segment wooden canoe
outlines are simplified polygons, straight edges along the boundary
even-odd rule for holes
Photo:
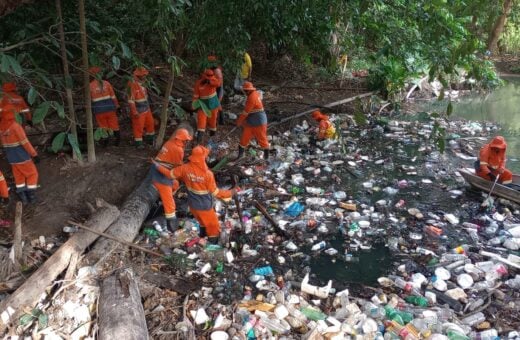
[[[480,189],[487,193],[490,191],[493,185],[493,181],[486,180],[480,177],[476,176],[473,169],[466,168],[459,171],[462,176],[465,180],[468,183],[472,186]],[[520,191],[513,189],[499,183],[497,183],[493,191],[492,195],[498,196],[520,204]],[[513,183],[520,186],[520,175],[513,174]]]

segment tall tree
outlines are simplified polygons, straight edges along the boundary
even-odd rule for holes
[[[490,33],[487,45],[487,49],[493,54],[497,48],[498,41],[503,30],[506,22],[507,18],[511,12],[514,2],[513,0],[504,0],[502,8],[502,12],[497,19],[495,23],[491,32]]]
[[[82,55],[84,96],[87,128],[88,161],[90,163],[96,162],[93,127],[93,122],[91,106],[90,93],[88,66],[89,65],[88,58],[87,36],[86,31],[85,5],[84,0],[79,0],[78,4],[79,8],[81,44]]]
[[[77,133],[76,116],[74,108],[73,98],[72,91],[72,79],[70,75],[65,40],[65,36],[64,32],[62,11],[61,4],[61,0],[56,0],[55,4],[59,23],[58,24],[58,28],[60,40],[60,49],[63,68],[64,80],[66,95],[68,111],[69,115],[71,132],[75,140],[77,140]],[[80,163],[82,162],[81,155],[76,155],[76,152],[72,153],[76,159],[77,158]]]

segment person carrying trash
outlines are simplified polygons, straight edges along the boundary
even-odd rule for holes
[[[220,107],[220,103],[217,94],[217,89],[220,85],[220,81],[214,76],[214,71],[210,69],[206,69],[199,79],[195,83],[192,101],[192,108],[197,110],[197,131],[196,138],[197,144],[202,143],[207,125],[211,136],[215,135],[217,128],[217,118]],[[209,118],[202,108],[203,104],[210,112]]]
[[[173,197],[178,189],[179,187],[179,182],[163,174],[157,170],[156,166],[152,165],[152,183],[159,193],[159,195],[163,205],[167,227],[172,233],[178,228],[178,221],[175,214],[176,208],[175,202]],[[187,129],[179,128],[162,147],[160,151],[154,160],[154,164],[159,164],[169,170],[170,170],[183,164],[184,152],[187,141],[191,141],[192,137]]]
[[[34,203],[36,199],[35,193],[38,181],[38,172],[35,163],[39,163],[39,158],[36,151],[28,140],[22,126],[16,122],[15,118],[16,108],[11,105],[5,105],[0,122],[0,141],[4,149],[8,161],[11,165],[16,187],[17,194],[23,204]]]
[[[148,99],[147,91],[144,84],[146,77],[149,73],[147,69],[143,67],[137,67],[133,73],[133,80],[128,83],[128,102],[130,109],[130,115],[132,124],[135,146],[139,148],[143,148],[143,133],[145,133],[144,140],[150,144],[153,144],[155,136],[155,129],[153,116]]]
[[[24,98],[17,93],[17,88],[15,82],[7,82],[2,85],[2,96],[0,100],[0,115],[6,105],[12,105],[15,109],[15,114],[18,116],[17,119],[21,124],[24,128],[27,125],[32,126],[32,115],[29,107]]]
[[[213,206],[215,197],[224,201],[230,201],[235,189],[229,190],[219,189],[216,185],[214,175],[205,162],[209,153],[208,149],[198,144],[193,150],[189,158],[189,162],[173,169],[169,169],[154,161],[158,171],[169,178],[181,181],[185,184],[188,191],[188,204],[190,211],[201,225],[201,237],[207,237],[209,242],[217,244],[220,233],[220,224],[216,213]]]
[[[119,103],[116,97],[112,86],[108,81],[101,79],[102,71],[99,66],[94,66],[89,68],[89,74],[92,78],[90,85],[91,102],[92,112],[95,116],[99,128],[102,128],[113,132],[115,145],[120,145],[120,135],[118,118],[116,112],[119,108]],[[107,146],[109,141],[108,137],[101,140],[101,145]]]
[[[513,176],[511,171],[505,168],[506,163],[506,159],[505,155],[507,147],[507,144],[505,140],[502,136],[497,136],[489,143],[482,147],[479,154],[479,158],[475,163],[476,174],[480,177],[487,180],[496,181],[498,177],[498,182],[506,185],[512,183]]]
[[[246,94],[247,98],[244,109],[237,119],[237,126],[242,127],[243,129],[239,145],[238,158],[242,157],[252,138],[255,138],[257,142],[264,152],[263,156],[265,160],[268,160],[269,154],[269,144],[267,136],[267,116],[264,109],[260,94],[256,89],[251,82],[245,82],[242,88]]]
[[[331,139],[336,136],[336,130],[333,123],[329,121],[329,116],[322,113],[318,110],[312,112],[312,118],[318,123],[317,136],[316,136],[318,140]]]

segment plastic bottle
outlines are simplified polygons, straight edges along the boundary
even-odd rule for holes
[[[366,315],[376,320],[381,320],[385,318],[386,314],[384,307],[375,305],[375,304],[371,302],[368,302],[363,306],[363,310]]]
[[[155,238],[159,237],[159,232],[154,228],[150,228],[148,227],[144,229],[145,236],[146,235],[151,238]]]
[[[254,270],[254,274],[258,275],[269,276],[274,276],[274,274],[273,270],[271,266],[266,266],[262,267],[256,268]]]
[[[163,232],[163,228],[158,221],[153,221],[152,224],[156,231],[157,230],[159,233]]]
[[[520,287],[520,275],[516,275],[514,279],[510,279],[505,281],[506,285],[513,289],[519,289]]]
[[[324,241],[322,241],[318,243],[313,245],[311,249],[313,251],[317,251],[325,249],[326,245],[326,242]]]
[[[459,254],[467,254],[467,253],[469,250],[469,245],[464,245],[466,244],[462,245],[461,245],[453,249],[452,248],[452,253]]]
[[[395,309],[388,305],[384,307],[386,313],[386,317],[391,320],[395,321],[402,325],[404,325],[410,322],[413,318],[413,314],[406,312],[402,312]]]
[[[453,262],[463,260],[464,260],[468,257],[464,254],[455,254],[445,253],[447,254],[443,254],[441,258],[441,262]]]
[[[406,302],[411,303],[417,306],[423,307],[427,307],[428,305],[428,300],[425,298],[421,296],[407,296],[405,299]]]
[[[325,320],[327,317],[327,315],[316,309],[308,307],[302,307],[300,310],[301,312],[307,319],[315,321],[321,320]]]
[[[449,340],[471,340],[470,338],[465,335],[454,330],[451,330],[451,329],[447,331],[447,335]]]
[[[489,329],[481,332],[471,332],[470,335],[472,339],[481,340],[490,340],[501,339],[499,338],[497,330],[493,329]]]
[[[479,324],[485,321],[486,321],[486,319],[485,315],[481,312],[474,314],[467,317],[461,320],[461,322],[469,326],[471,326]]]

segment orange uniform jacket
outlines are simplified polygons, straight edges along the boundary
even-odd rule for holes
[[[219,86],[220,82],[215,76],[210,76],[212,77],[206,78],[198,79],[195,83],[193,91],[193,101],[195,101],[200,98],[208,108],[210,110],[217,109],[220,105],[217,95],[216,90]],[[202,83],[207,80],[207,83]]]
[[[253,91],[248,95],[244,110],[238,118],[237,125],[241,126],[243,124],[244,120],[248,126],[254,127],[263,125],[267,124],[267,118],[266,114],[264,110],[263,104],[260,98],[260,93],[257,91]]]
[[[9,192],[8,188],[7,183],[4,176],[2,172],[0,172],[0,197],[5,198],[6,198],[9,196]]]
[[[23,97],[14,92],[5,92],[0,102],[0,110],[1,112],[6,105],[12,105],[15,109],[15,113],[24,115],[25,121],[32,121],[32,116],[28,105]]]
[[[506,160],[505,155],[506,149],[500,149],[500,152],[496,153],[491,149],[490,144],[486,144],[481,148],[479,157],[480,163],[480,173],[483,175],[487,175],[491,172],[490,168],[494,170],[505,169]]]
[[[92,107],[92,113],[97,114],[101,114],[111,112],[115,112],[119,106],[119,104],[113,89],[111,85],[108,81],[94,79],[90,84],[90,88]]]
[[[170,170],[183,164],[184,154],[183,142],[179,140],[172,138],[165,143],[162,147],[159,153],[155,158],[155,162],[169,169]],[[172,185],[173,181],[169,175],[166,176],[161,173],[153,165],[152,170],[152,181],[167,185]]]
[[[21,125],[13,120],[4,121],[2,118],[2,122],[0,125],[0,140],[5,151],[7,159],[10,164],[20,164],[32,161],[31,157],[35,157],[37,154],[35,150],[27,138],[24,130]]]
[[[319,123],[318,135],[318,139],[323,139],[332,137],[330,136],[331,132],[333,134],[335,129],[333,124],[327,119],[322,119]]]
[[[188,191],[188,204],[191,209],[200,210],[209,210],[213,209],[213,203],[214,197],[226,201],[230,201],[232,196],[231,190],[224,190],[217,188],[213,173],[208,168],[206,165],[195,164],[190,162],[171,170],[168,170],[163,167],[158,168],[160,172],[170,177],[184,182]]]
[[[128,83],[129,91],[129,99],[128,101],[130,109],[131,116],[138,116],[150,110],[150,106],[148,100],[147,92],[146,88],[134,80]]]

